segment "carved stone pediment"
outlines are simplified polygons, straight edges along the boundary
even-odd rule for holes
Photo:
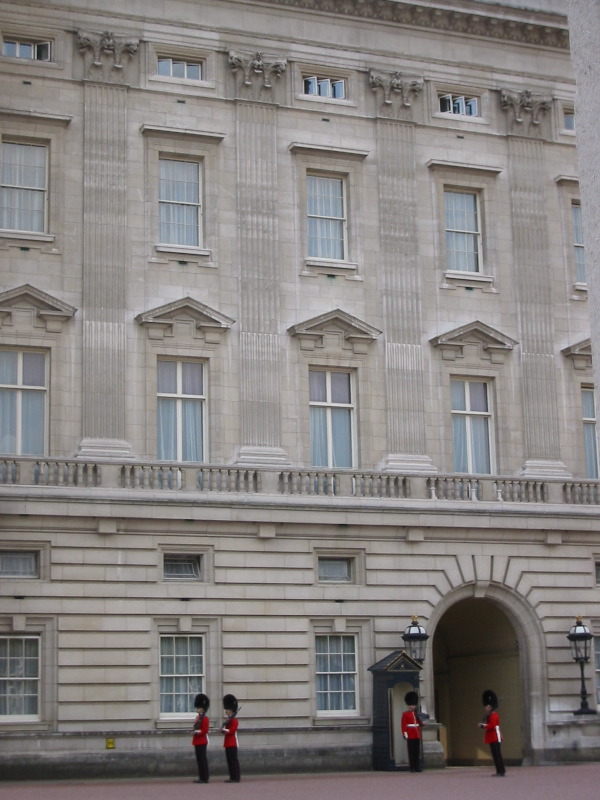
[[[48,333],[61,333],[63,324],[77,312],[76,308],[28,284],[24,284],[13,289],[0,293],[0,326],[4,329],[44,328]]]
[[[475,321],[454,329],[430,339],[432,346],[440,348],[443,360],[453,360],[465,358],[467,350],[474,352],[476,358],[487,360],[496,364],[503,364],[507,354],[511,352],[518,342],[479,320]]]
[[[203,339],[206,344],[219,344],[223,333],[231,327],[235,321],[227,316],[190,297],[186,297],[139,314],[135,318],[136,322],[146,328],[150,339],[157,340],[175,338],[186,334],[196,339]]]
[[[336,309],[290,327],[287,332],[291,335],[298,337],[301,349],[307,351],[314,351],[320,349],[338,348],[344,350],[350,350],[355,354],[365,354],[369,346],[381,335],[382,331],[340,309]]]
[[[579,370],[589,370],[592,366],[592,354],[591,339],[589,338],[562,349],[562,353],[565,357],[570,358],[574,369]]]

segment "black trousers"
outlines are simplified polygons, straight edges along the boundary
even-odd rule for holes
[[[410,771],[415,772],[421,772],[420,759],[421,739],[406,739]]]
[[[226,747],[225,751],[230,781],[235,782],[240,782],[240,769],[238,757],[238,747]]]
[[[497,774],[504,775],[506,770],[501,752],[501,747],[500,742],[491,742],[490,747],[491,753],[493,758]]]
[[[195,750],[199,780],[205,782],[209,782],[209,771],[207,757],[207,744],[202,745],[195,745]]]

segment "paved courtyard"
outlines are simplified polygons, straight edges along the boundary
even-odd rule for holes
[[[198,797],[210,800],[228,800],[240,798],[244,800],[395,800],[409,797],[418,800],[551,800],[568,797],[578,800],[598,800],[600,784],[600,763],[587,763],[578,765],[516,768],[509,770],[505,778],[491,777],[491,768],[451,768],[419,774],[382,772],[333,774],[249,776],[238,785],[225,784],[222,776],[215,777],[209,785],[196,785],[189,779],[118,780],[72,781],[25,783],[0,783],[0,800],[181,800]]]

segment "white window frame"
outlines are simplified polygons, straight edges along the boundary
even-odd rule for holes
[[[311,421],[311,466],[327,469],[339,469],[354,468],[356,461],[356,413],[355,396],[356,378],[355,371],[351,369],[328,369],[315,366],[310,366],[309,371],[309,411],[314,408],[325,408],[327,464],[321,465],[312,464],[313,460],[313,434]],[[338,466],[334,464],[333,437],[333,413],[334,409],[348,409],[350,413],[350,439],[348,443],[351,457],[351,465]],[[347,375],[349,379],[350,399],[349,403],[337,403],[332,400],[332,377],[333,373]],[[310,396],[310,375],[314,372],[325,373],[326,400],[313,400]]]
[[[158,190],[158,247],[202,249],[203,245],[203,172],[201,159],[193,159],[181,157],[170,154],[160,154],[159,159]],[[163,164],[182,164],[194,166],[198,180],[191,182],[197,189],[197,200],[192,201],[185,199],[174,200],[162,198],[163,180],[161,173]],[[169,241],[169,237],[163,238],[161,234],[162,225],[161,218],[161,209],[192,209],[196,216],[194,226],[185,226],[194,230],[195,234],[195,242],[191,243],[177,240]]]
[[[16,549],[0,547],[0,578],[12,580],[33,579],[39,580],[41,576],[41,569],[40,552],[37,550],[31,550],[23,548]]]
[[[315,704],[317,717],[326,718],[354,717],[358,716],[360,707],[359,655],[360,650],[358,634],[354,632],[316,632],[314,637],[315,657]],[[336,695],[351,694],[353,698],[353,708],[321,708],[320,698],[326,696],[329,701],[323,705],[330,706],[339,704],[330,702]],[[353,669],[348,669],[348,658],[344,659],[343,647],[345,642],[352,643]],[[329,684],[323,689],[319,688],[319,676],[341,677],[341,685],[339,689],[335,687],[336,680],[322,682]],[[342,662],[336,663],[336,647],[339,642],[341,646]],[[327,643],[326,650],[319,652],[319,643]],[[349,683],[353,683],[353,689],[343,688]],[[330,668],[322,669],[323,665]]]
[[[331,100],[347,100],[347,80],[343,77],[332,77],[319,74],[313,74],[303,73],[302,78],[302,93],[304,96],[315,97]]]
[[[157,404],[156,413],[157,417],[156,424],[157,434],[156,439],[157,457],[159,453],[160,425],[159,421],[160,409],[160,398],[175,400],[176,416],[176,455],[174,459],[163,458],[159,460],[174,461],[178,463],[205,463],[207,450],[207,379],[208,375],[207,364],[205,360],[165,356],[161,356],[156,360],[157,378],[156,388]],[[183,438],[184,428],[183,424],[184,404],[186,400],[193,400],[200,403],[201,411],[200,419],[201,423],[200,461],[183,461],[183,451],[184,445]],[[202,394],[183,394],[183,363],[190,363],[200,367],[202,376]],[[159,392],[159,376],[160,364],[167,362],[176,363],[176,392]]]
[[[159,684],[158,688],[159,700],[159,713],[160,719],[167,720],[189,718],[190,713],[194,713],[193,700],[195,694],[205,691],[206,679],[206,637],[204,633],[161,633],[159,635]],[[163,699],[170,696],[177,698],[187,698],[186,708],[173,711],[165,711]],[[171,692],[166,690],[166,685],[162,682],[173,678],[173,686],[179,678],[187,681],[187,689],[184,693],[175,689]],[[172,641],[174,653],[178,646],[182,652],[185,648],[180,646],[187,642],[187,653],[181,652],[177,661],[176,654],[165,653],[167,641]],[[190,642],[193,640],[200,643],[200,656],[190,652]],[[201,659],[201,669],[193,672],[194,659]],[[187,663],[187,670],[182,670],[178,668],[183,662],[184,658]],[[172,663],[173,670],[169,671],[168,666]]]
[[[306,190],[307,202],[306,212],[307,218],[307,259],[312,260],[338,262],[346,262],[348,258],[348,241],[347,230],[348,224],[347,195],[348,191],[347,182],[347,176],[336,173],[324,173],[313,171],[308,171],[306,176],[307,192]],[[342,210],[340,216],[312,213],[310,211],[310,188],[312,180],[317,181],[334,181],[341,186]],[[334,239],[341,248],[342,252],[340,257],[325,255],[321,252],[311,253],[311,238],[310,234],[311,220],[330,222],[340,228],[342,234]]]
[[[585,260],[585,248],[583,232],[582,215],[581,205],[579,201],[571,200],[571,225],[573,248],[573,254],[575,266],[575,280],[576,284],[587,284],[587,274]]]
[[[599,467],[597,443],[596,428],[596,417],[594,387],[582,386],[581,391],[582,415],[584,453],[586,472],[586,478],[593,480],[597,480],[599,476]],[[592,411],[592,415],[586,414],[586,406]],[[586,404],[586,397],[588,401]]]
[[[176,80],[183,80],[195,82],[200,82],[204,80],[203,76],[204,72],[204,63],[203,59],[194,59],[190,58],[164,55],[157,55],[157,75],[164,78],[172,78]],[[180,75],[173,74],[175,65],[182,65],[184,74]],[[189,75],[190,68],[198,67],[198,77]],[[161,72],[161,63],[168,64],[169,68],[168,72]]]
[[[482,221],[480,191],[450,186],[444,186],[444,223],[446,258],[446,268],[448,272],[480,275],[483,271]],[[450,227],[448,200],[449,195],[470,197],[474,198],[476,225],[472,228]],[[460,251],[450,248],[448,242],[451,237],[455,240],[464,237],[475,244],[472,250],[464,250],[465,255],[473,254],[476,262],[476,269],[471,269],[465,266],[461,267],[452,262],[458,260],[458,256],[451,257],[451,253],[459,253]]]
[[[460,93],[438,92],[438,107],[439,113],[446,115],[465,117],[470,118],[481,118],[481,99],[477,95]]]
[[[0,383],[0,390],[12,392],[16,394],[15,404],[16,408],[15,427],[12,437],[15,441],[14,450],[5,452],[0,448],[0,452],[4,455],[45,455],[47,451],[48,433],[49,379],[49,357],[47,351],[24,348],[0,348],[0,352],[11,352],[17,354],[17,382],[13,384],[5,383]],[[37,453],[23,453],[23,432],[24,428],[23,413],[23,396],[25,392],[33,392],[43,394],[44,398],[42,445],[41,452]],[[44,360],[44,386],[23,384],[23,357],[27,354],[40,354]]]
[[[49,166],[49,148],[47,142],[21,139],[5,135],[0,144],[2,152],[0,159],[0,187],[2,191],[23,193],[27,196],[42,196],[42,202],[41,227],[18,227],[14,225],[0,228],[4,232],[9,232],[13,234],[20,234],[26,236],[38,236],[46,234],[48,229]],[[15,183],[5,180],[4,165],[6,156],[4,150],[9,147],[26,148],[38,148],[44,152],[44,175],[43,186],[29,185],[23,182]]]
[[[9,633],[0,633],[0,641],[5,644],[9,661],[6,666],[6,674],[0,673],[0,693],[6,687],[6,696],[13,699],[18,698],[22,704],[27,696],[24,691],[16,692],[9,684],[17,685],[27,683],[35,688],[28,696],[35,696],[37,708],[36,713],[2,713],[3,702],[0,702],[0,723],[13,722],[37,722],[41,720],[42,714],[42,674],[43,670],[42,657],[42,644],[40,635]],[[20,664],[21,658],[18,653],[13,654],[15,642],[27,642],[36,642],[36,650],[35,659],[37,667],[36,674],[26,674],[29,670],[25,668],[25,664]],[[13,664],[12,668],[9,662],[12,658]],[[7,705],[6,711],[10,710]]]
[[[494,435],[493,381],[493,379],[459,376],[450,376],[450,385],[453,455],[453,472],[460,474],[493,474],[495,466]],[[474,432],[473,427],[477,419],[487,419],[487,447],[489,458],[489,472],[475,472]],[[454,427],[454,418],[462,418],[466,420],[465,427],[465,452],[467,463],[467,471],[459,471],[456,467],[456,454],[457,444]],[[475,383],[485,385],[486,395],[487,411],[478,411],[471,408],[471,397],[469,389],[470,385]],[[464,384],[465,409],[454,409],[452,399],[452,384],[455,382]]]
[[[51,62],[53,54],[52,42],[49,40],[41,40],[24,37],[19,37],[3,36],[2,47],[2,56],[37,62]],[[31,48],[33,55],[28,55],[21,54],[21,50],[26,48]],[[15,53],[6,53],[7,45],[15,45]],[[44,51],[47,53],[44,58]]]

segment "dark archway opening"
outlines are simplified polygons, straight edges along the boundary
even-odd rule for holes
[[[487,599],[469,598],[458,602],[445,613],[436,627],[432,645],[435,689],[435,719],[442,724],[441,737],[448,765],[475,765],[491,763],[489,747],[483,744],[483,737],[477,723],[483,720],[484,712],[481,697],[484,690],[493,689],[500,701],[499,711],[503,738],[503,753],[507,764],[521,764],[523,751],[523,711],[520,655],[516,633],[510,620],[498,605]]]

